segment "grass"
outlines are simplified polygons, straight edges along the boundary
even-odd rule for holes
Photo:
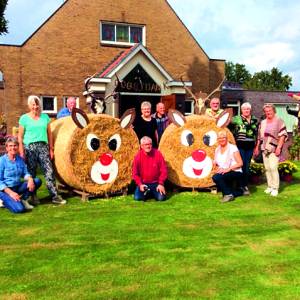
[[[47,202],[34,209],[32,213],[14,215],[5,210],[0,210],[0,224],[1,228],[0,243],[0,299],[261,299],[296,299],[300,297],[300,257],[299,253],[300,233],[300,171],[291,184],[282,183],[282,189],[277,199],[263,194],[264,184],[251,187],[252,196],[237,198],[234,202],[223,204],[219,203],[220,194],[184,192],[172,195],[166,202],[160,203],[153,201],[142,203],[133,201],[132,195],[112,198],[107,200],[97,199],[84,204],[76,197],[69,198],[67,206],[58,207]],[[47,194],[44,187],[39,195],[43,198]]]

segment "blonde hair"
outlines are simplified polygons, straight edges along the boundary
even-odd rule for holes
[[[218,132],[218,138],[224,137],[227,138],[227,132],[224,130],[220,130],[222,131]]]
[[[265,110],[265,108],[271,108],[274,112],[275,113],[276,113],[276,109],[274,105],[270,103],[266,103],[268,104],[264,104],[263,109],[264,112]]]
[[[39,97],[35,95],[30,95],[29,97],[28,95],[27,104],[29,105],[33,103],[34,103],[40,106],[41,108],[41,101]]]

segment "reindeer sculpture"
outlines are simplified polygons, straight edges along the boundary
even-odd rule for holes
[[[193,98],[194,102],[194,110],[195,114],[199,114],[201,115],[205,113],[206,105],[205,105],[207,100],[209,100],[211,96],[217,92],[221,91],[222,87],[222,83],[223,84],[225,80],[225,76],[223,79],[220,83],[216,89],[215,89],[208,95],[206,93],[202,93],[202,91],[198,92],[197,95],[197,96],[188,88],[181,77],[181,81],[183,84],[184,88],[191,97]],[[205,98],[201,98],[205,95],[207,95]]]
[[[108,104],[114,101],[118,98],[119,94],[117,91],[118,87],[120,86],[121,82],[116,74],[117,81],[114,89],[113,92],[104,97],[103,98],[103,94],[96,91],[90,91],[90,80],[94,78],[95,74],[86,79],[85,86],[86,95],[91,97],[91,109],[93,113],[97,114],[101,114],[105,113],[106,109],[106,104]]]

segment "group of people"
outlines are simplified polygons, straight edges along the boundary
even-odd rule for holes
[[[278,193],[280,183],[278,169],[278,165],[283,145],[288,136],[284,122],[276,116],[276,110],[273,104],[266,104],[263,108],[265,118],[259,123],[258,119],[251,113],[252,106],[247,102],[242,104],[241,109],[241,114],[233,117],[229,128],[232,132],[236,141],[236,145],[229,142],[227,133],[224,129],[218,133],[218,145],[216,149],[214,159],[215,173],[212,178],[218,189],[223,195],[221,202],[229,202],[242,195],[251,195],[248,187],[249,177],[249,170],[252,157],[257,156],[262,153],[263,161],[266,172],[267,186],[265,193],[275,197]],[[156,108],[158,112],[151,116],[151,105],[148,101],[141,104],[141,116],[135,124],[134,128],[140,140],[141,149],[134,160],[133,169],[133,177],[137,186],[134,196],[135,200],[144,200],[146,195],[152,195],[157,201],[165,200],[165,191],[163,178],[167,179],[167,171],[165,162],[161,154],[156,148],[164,129],[168,126],[168,121],[163,103],[159,103]],[[223,111],[220,107],[220,98],[213,98],[210,102],[210,107],[206,110],[205,115],[216,119]],[[161,125],[160,130],[160,135],[158,135],[158,126]]]
[[[265,119],[259,124],[258,120],[251,114],[251,103],[244,103],[241,107],[241,115],[233,117],[230,127],[236,140],[236,145],[229,143],[226,130],[219,132],[218,137],[218,146],[215,152],[214,162],[216,171],[212,178],[218,189],[223,195],[222,202],[232,201],[237,196],[250,194],[248,186],[249,168],[253,153],[256,157],[261,150],[266,173],[268,187],[264,192],[273,196],[278,196],[279,182],[278,164],[283,145],[288,136],[284,122],[276,116],[275,106],[268,104],[264,106]],[[45,178],[46,185],[54,204],[63,204],[67,203],[58,193],[51,160],[54,156],[54,148],[49,116],[41,112],[41,103],[38,96],[28,96],[28,103],[29,112],[21,116],[19,123],[19,132],[18,139],[11,137],[6,140],[6,154],[0,157],[0,198],[6,208],[15,213],[19,213],[29,210],[40,203],[36,193],[41,184],[41,180],[35,176],[39,165]],[[144,200],[148,197],[153,197],[159,201],[163,201],[167,198],[164,184],[167,178],[167,168],[165,160],[157,148],[162,135],[169,123],[168,117],[165,112],[165,106],[161,102],[156,105],[156,112],[151,115],[151,103],[146,101],[141,103],[141,115],[137,116],[133,127],[139,139],[141,148],[134,158],[132,176],[137,186],[134,195],[135,200]],[[220,107],[220,98],[213,98],[205,114],[210,117],[217,118],[223,111]],[[70,97],[67,101],[67,107],[58,112],[58,117],[69,116],[76,105],[76,98]]]

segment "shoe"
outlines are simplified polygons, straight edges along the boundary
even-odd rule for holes
[[[270,194],[271,193],[273,189],[269,187],[263,191],[267,194]]]
[[[235,200],[234,199],[234,196],[231,194],[227,195],[224,195],[222,199],[221,198],[220,202],[225,203],[231,201]]]
[[[0,208],[4,207],[3,201],[0,199]]]
[[[35,207],[31,205],[30,205],[28,201],[26,200],[21,200],[22,203],[26,210],[29,211],[33,209]]]
[[[250,194],[250,192],[247,186],[243,186],[245,187],[242,187],[244,197],[245,196],[249,196]]]
[[[52,198],[52,203],[57,204],[58,204],[62,205],[67,203],[66,200],[65,200],[59,195],[56,196]]]
[[[271,196],[276,197],[278,194],[278,190],[277,189],[273,189],[270,194]]]
[[[28,201],[29,203],[30,204],[34,206],[36,206],[40,204],[40,202],[36,194],[33,194]]]

